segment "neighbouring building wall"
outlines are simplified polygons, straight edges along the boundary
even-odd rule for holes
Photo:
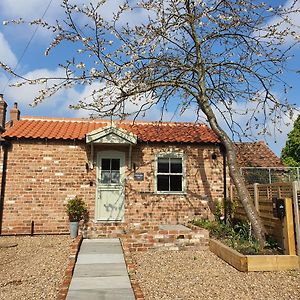
[[[126,163],[125,215],[120,227],[125,227],[134,224],[150,225],[183,223],[196,216],[206,218],[210,216],[209,201],[214,200],[219,200],[223,198],[222,158],[218,146],[212,145],[185,145],[151,144],[143,143],[133,146],[131,158],[129,160],[129,146],[97,146],[94,150],[94,168],[89,168],[88,163],[90,159],[90,146],[78,141],[27,140],[13,141],[8,154],[2,229],[2,234],[21,234],[30,233],[32,220],[34,223],[34,233],[59,233],[68,232],[68,218],[65,212],[65,206],[68,200],[76,195],[83,198],[87,204],[90,215],[89,230],[96,230],[104,224],[95,222],[94,218],[96,191],[96,163],[97,151],[108,150],[125,151]],[[184,178],[186,186],[185,194],[162,194],[155,191],[156,158],[158,154],[171,152],[182,153],[184,158]],[[135,181],[134,172],[144,173],[144,181]]]

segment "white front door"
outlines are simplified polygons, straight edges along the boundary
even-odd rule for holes
[[[114,151],[103,151],[98,153],[97,160],[97,187],[96,210],[96,220],[103,221],[122,221],[124,214],[124,195],[125,161],[125,156],[124,152]]]

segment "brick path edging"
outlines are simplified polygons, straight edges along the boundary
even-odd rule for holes
[[[59,290],[57,300],[65,300],[68,292],[69,286],[70,285],[74,269],[78,254],[79,250],[81,244],[83,239],[82,234],[73,240],[70,250],[69,262],[66,269],[63,282]],[[133,289],[136,300],[145,300],[144,296],[137,279],[135,272],[136,270],[131,253],[129,250],[128,246],[125,246],[126,243],[120,238],[124,256],[124,257],[131,284]]]
[[[57,300],[65,300],[68,292],[69,286],[70,285],[74,269],[78,254],[81,243],[82,243],[83,237],[82,235],[78,235],[73,241],[70,247],[70,249],[69,262],[65,271],[64,279],[59,291],[58,295]]]
[[[128,246],[127,246],[125,241],[122,238],[120,239],[123,251],[128,274],[130,279],[131,284],[135,297],[136,300],[145,300],[144,295],[142,291],[138,281],[136,277],[136,270],[132,255],[130,251]]]

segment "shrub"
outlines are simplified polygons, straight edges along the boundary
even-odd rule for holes
[[[197,220],[196,219],[193,223],[198,226],[209,230],[211,236],[215,237],[215,238],[220,240],[229,246],[244,254],[257,254],[259,251],[259,245],[257,241],[253,237],[251,231],[251,227],[249,223],[245,221],[235,220],[225,223],[221,221]]]
[[[83,219],[87,218],[88,211],[85,203],[82,199],[76,196],[75,198],[69,200],[66,207],[66,211],[69,217],[69,220],[72,222],[77,222]]]

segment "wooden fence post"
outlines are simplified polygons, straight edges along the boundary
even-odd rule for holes
[[[292,199],[290,198],[285,198],[285,216],[283,222],[283,227],[284,247],[284,254],[289,255],[296,255],[295,242],[294,227],[293,216],[293,212]]]
[[[282,198],[282,192],[281,187],[279,184],[277,188],[278,192],[278,198]]]
[[[294,217],[295,227],[296,235],[297,253],[298,257],[300,254],[300,226],[299,213],[298,194],[298,188],[299,188],[297,180],[296,182],[295,180],[292,184],[293,194],[293,199]]]

